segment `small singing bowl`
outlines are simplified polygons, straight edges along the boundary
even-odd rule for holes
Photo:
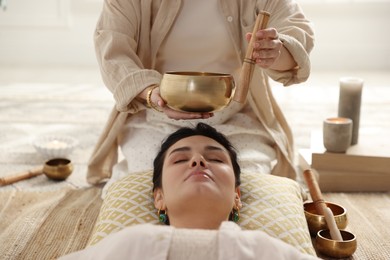
[[[316,248],[320,253],[330,257],[337,258],[344,258],[349,257],[353,255],[357,248],[357,241],[355,235],[349,232],[344,230],[340,230],[341,235],[343,239],[343,241],[332,240],[331,238],[330,231],[326,229],[327,230],[320,230],[317,234],[315,242]]]
[[[71,174],[73,170],[73,166],[70,160],[62,158],[57,158],[46,161],[43,167],[43,172],[48,178],[56,180],[64,180]]]
[[[183,112],[214,112],[222,109],[230,103],[235,91],[235,84],[233,76],[229,74],[214,73],[208,72],[166,72],[163,76],[160,86],[160,95],[171,109]]]
[[[304,205],[304,212],[310,233],[314,237],[316,236],[318,231],[328,228],[324,216],[319,214],[316,209],[314,202],[305,202]],[[336,224],[339,229],[345,229],[348,223],[347,212],[345,208],[340,205],[333,203],[325,202],[326,206],[330,208],[333,213]]]

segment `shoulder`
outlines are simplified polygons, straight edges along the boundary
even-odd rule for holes
[[[219,230],[219,238],[218,236],[219,244],[219,252],[220,259],[255,259],[252,257],[256,255],[256,259],[273,259],[284,260],[307,259],[318,259],[313,256],[308,255],[301,252],[296,248],[290,245],[259,230],[242,230],[237,224],[230,222],[223,222]]]
[[[61,260],[85,260],[114,259],[118,260],[123,259],[149,259],[154,257],[156,259],[167,259],[169,247],[173,231],[173,228],[169,226],[164,226],[149,224],[139,224],[121,230],[108,236],[96,244],[83,250],[72,253],[60,259]]]

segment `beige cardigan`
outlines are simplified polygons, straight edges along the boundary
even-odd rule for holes
[[[97,184],[110,178],[113,166],[118,160],[118,148],[117,137],[127,118],[145,107],[134,99],[142,90],[153,84],[159,84],[162,77],[160,73],[154,70],[157,52],[168,32],[177,15],[181,5],[181,0],[105,0],[103,8],[94,36],[97,57],[104,83],[113,94],[116,104],[111,113],[89,161],[87,179],[90,184]],[[226,18],[226,25],[239,58],[243,60],[247,45],[245,34],[252,30],[255,20],[255,10],[265,10],[271,13],[269,27],[277,28],[280,38],[285,46],[293,56],[298,65],[296,69],[290,71],[280,72],[255,68],[248,95],[248,102],[260,121],[274,140],[276,145],[277,163],[271,174],[293,178],[297,177],[293,163],[293,140],[291,131],[282,113],[273,96],[268,80],[268,76],[286,86],[305,81],[310,73],[310,65],[309,54],[313,47],[314,41],[311,24],[305,17],[297,3],[291,0],[271,0],[265,8],[266,1],[261,0],[253,1],[219,0],[220,10]]]

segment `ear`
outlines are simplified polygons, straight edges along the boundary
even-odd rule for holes
[[[156,188],[153,193],[154,199],[154,204],[156,209],[161,210],[166,210],[165,202],[164,199],[164,195],[161,188]]]
[[[235,195],[234,204],[234,208],[237,209],[241,209],[242,207],[242,203],[240,198],[241,196],[240,188],[238,187],[236,187]]]

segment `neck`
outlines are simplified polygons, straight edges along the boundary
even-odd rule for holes
[[[170,223],[170,225],[177,228],[200,229],[205,229],[214,230],[219,229],[222,222],[228,220],[229,212],[219,212],[214,209],[197,209],[191,208],[191,210],[183,210],[176,212],[168,211]]]

